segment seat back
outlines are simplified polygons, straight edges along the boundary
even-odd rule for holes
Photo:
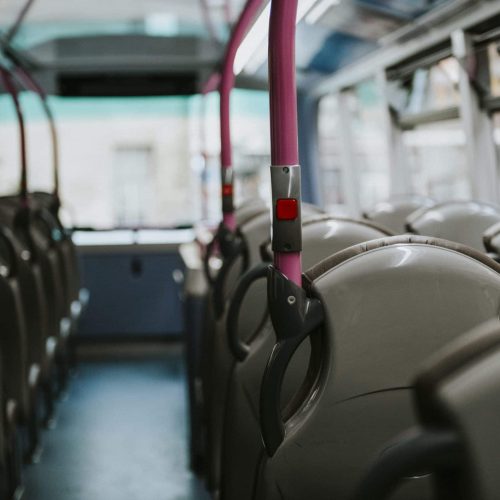
[[[454,201],[440,204],[425,210],[421,210],[408,217],[407,228],[411,233],[445,239],[467,245],[480,251],[484,251],[483,236],[485,231],[500,220],[500,207],[484,203],[472,201]]]
[[[406,197],[401,197],[382,202],[363,214],[365,218],[388,228],[396,234],[402,234],[406,232],[406,221],[409,216],[416,211],[423,208],[428,208],[435,205],[435,201],[429,198],[417,196],[410,196]]]
[[[266,205],[265,201],[260,198],[252,198],[244,201],[235,209],[235,213],[237,226],[240,226],[245,223],[245,221],[261,213],[266,210]]]
[[[227,396],[223,446],[223,479],[222,490],[223,498],[238,498],[242,500],[251,498],[253,481],[260,456],[263,450],[260,437],[258,420],[260,384],[266,363],[275,341],[274,331],[269,321],[262,322],[268,316],[266,280],[260,279],[249,288],[242,304],[238,333],[242,342],[246,343],[247,357],[237,364],[233,371]],[[357,220],[326,215],[318,215],[307,218],[303,224],[303,259],[304,267],[309,267],[329,256],[354,244],[391,235],[389,231],[369,221]],[[309,346],[305,343],[298,353],[286,379],[282,397],[283,406],[287,406],[292,400],[305,376],[309,354]],[[258,330],[250,330],[248,324],[243,319],[243,313],[247,315],[252,314],[260,319]],[[266,247],[267,258],[271,259],[269,242]],[[255,307],[258,300],[260,308]]]
[[[13,233],[8,227],[0,226],[0,252],[4,261],[8,263],[11,275],[18,282],[21,296],[27,334],[28,360],[30,364],[37,364],[41,369],[45,369],[45,362],[46,344],[48,336],[47,306],[43,286],[41,271],[37,262],[23,254],[23,250]]]
[[[3,372],[2,377],[5,398],[16,401],[19,407],[21,422],[25,423],[29,409],[28,376],[30,363],[29,358],[29,340],[26,327],[26,320],[29,312],[24,310],[20,285],[18,277],[19,269],[19,264],[12,245],[5,232],[0,231],[0,306],[1,310],[0,319],[0,352],[2,357],[1,364]]]
[[[496,318],[481,325],[448,345],[429,359],[421,369],[415,383],[415,400],[417,412],[420,418],[420,425],[398,436],[391,442],[384,445],[389,451],[376,460],[367,472],[356,494],[356,500],[384,500],[392,497],[392,493],[404,482],[404,478],[425,470],[434,474],[435,498],[492,500],[497,498],[500,487],[497,470],[500,457],[497,427],[498,404],[500,392],[500,321]]]
[[[0,222],[11,230],[19,244],[21,253],[28,260],[37,264],[41,272],[47,307],[47,318],[50,337],[58,338],[60,328],[60,322],[65,310],[63,281],[61,273],[61,266],[56,250],[52,248],[43,232],[39,231],[32,223],[32,211],[23,213],[16,204],[7,199],[0,198]]]
[[[287,343],[293,340],[282,339],[267,368],[262,390],[261,424],[270,457],[265,462],[260,473],[256,499],[275,498],[279,490],[283,499],[296,499],[308,496],[319,500],[351,498],[364,470],[380,451],[380,447],[397,433],[414,424],[411,402],[413,377],[421,363],[433,353],[474,326],[499,315],[500,307],[500,266],[484,255],[467,247],[441,240],[416,236],[401,236],[354,246],[325,260],[307,272],[308,292],[322,310],[321,325],[310,334],[314,347],[308,379],[309,386],[295,412],[282,426],[285,435],[272,435],[270,431],[279,428],[274,422],[280,397],[280,387],[272,382],[281,376],[279,372],[286,364],[279,354],[287,355]],[[409,482],[402,498],[429,498],[426,480],[415,479]]]
[[[464,498],[483,500],[492,500],[497,498],[500,490],[500,477],[498,473],[498,465],[500,461],[500,440],[498,432],[498,417],[500,410],[500,323],[497,318],[480,326],[462,338],[448,346],[426,363],[416,381],[416,398],[421,421],[427,428],[448,429],[456,433],[461,447],[460,462],[453,475],[448,474],[437,482],[439,489],[466,492]]]

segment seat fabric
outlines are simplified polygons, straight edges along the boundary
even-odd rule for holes
[[[498,316],[500,309],[500,266],[480,252],[447,241],[413,236],[400,236],[355,246],[325,260],[306,273],[308,293],[322,301],[325,317],[323,328],[313,334],[321,344],[320,355],[315,367],[315,383],[296,411],[286,422],[285,439],[272,457],[263,456],[253,499],[265,500],[274,499],[297,500],[305,498],[346,500],[352,498],[363,473],[383,450],[383,445],[396,435],[415,424],[412,402],[414,377],[420,365],[436,351],[475,326]],[[430,498],[428,478],[410,480],[403,495],[395,497],[409,500]]]
[[[222,487],[221,491],[223,499],[252,499],[252,488],[259,458],[263,451],[258,420],[259,410],[259,394],[262,377],[269,356],[275,341],[275,334],[267,313],[266,279],[254,283],[254,289],[249,289],[247,296],[262,292],[263,309],[266,319],[262,326],[250,335],[244,324],[240,324],[239,333],[247,339],[251,337],[249,354],[243,362],[232,361],[232,369],[228,376],[228,388],[224,429],[223,451]],[[311,216],[303,225],[303,263],[306,268],[315,264],[331,254],[357,243],[390,235],[389,231],[370,222],[324,215]],[[310,350],[308,343],[304,343],[297,354],[286,378],[281,406],[286,407],[292,400],[306,375]],[[270,242],[267,246],[267,252],[270,252]],[[259,309],[250,309],[255,313]],[[242,313],[245,307],[243,303]]]
[[[425,364],[416,381],[416,402],[422,424],[427,428],[444,428],[452,430],[458,435],[464,451],[463,463],[457,469],[451,478],[446,477],[437,482],[438,488],[456,489],[466,493],[465,498],[481,500],[493,500],[497,498],[500,487],[500,479],[498,473],[498,464],[500,460],[500,440],[498,436],[498,414],[500,407],[500,321],[496,318],[475,329],[457,341],[447,346]],[[454,484],[447,484],[450,480]]]

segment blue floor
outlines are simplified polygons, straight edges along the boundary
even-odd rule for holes
[[[81,362],[76,376],[71,383],[66,400],[59,403],[56,429],[44,433],[44,447],[40,463],[26,468],[24,500],[208,500],[201,485],[188,470],[186,384],[182,353],[179,347],[174,346],[148,355],[138,355],[109,358],[96,356]]]

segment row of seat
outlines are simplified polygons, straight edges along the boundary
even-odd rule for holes
[[[411,409],[412,379],[420,364],[435,351],[479,323],[498,316],[500,301],[500,267],[486,253],[481,243],[484,231],[489,246],[497,230],[487,228],[500,221],[500,208],[476,202],[455,202],[436,205],[427,199],[417,213],[407,208],[408,200],[398,200],[392,204],[391,223],[372,210],[365,220],[351,220],[311,210],[303,226],[304,289],[296,289],[276,276],[268,277],[269,293],[280,288],[284,310],[268,311],[265,278],[271,253],[268,240],[269,216],[262,204],[249,218],[242,216],[249,206],[241,208],[232,258],[224,260],[209,294],[208,319],[203,323],[201,363],[192,372],[192,419],[199,424],[192,427],[193,464],[200,466],[200,458],[204,457],[207,483],[215,498],[256,498],[350,498],[377,450],[391,437],[414,422]],[[402,498],[427,498],[428,483],[424,480],[408,484]],[[287,317],[287,299],[304,303],[304,317]],[[412,235],[393,236],[410,229]],[[387,226],[405,229],[393,232]],[[188,353],[198,347],[191,343]]]
[[[0,198],[0,375],[0,403],[2,407],[0,425],[0,478],[1,498],[12,498],[22,485],[22,463],[36,460],[41,442],[41,429],[50,425],[53,417],[55,400],[66,386],[71,367],[75,362],[74,334],[82,311],[87,301],[86,294],[80,291],[80,286],[76,251],[70,235],[64,229],[58,217],[58,202],[52,195],[45,193],[32,193],[26,200],[14,195]]]

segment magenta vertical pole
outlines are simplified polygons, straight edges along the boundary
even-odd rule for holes
[[[270,18],[269,41],[269,72],[271,135],[271,171],[273,202],[273,246],[275,265],[286,277],[298,285],[301,286],[301,253],[302,249],[300,168],[299,163],[297,111],[297,97],[295,67],[295,41],[297,8],[298,0],[272,0]]]
[[[221,140],[221,171],[223,223],[229,230],[234,231],[236,228],[236,220],[234,210],[233,191],[234,191],[231,138],[230,117],[230,99],[235,80],[234,68],[234,62],[237,51],[258,10],[261,6],[263,0],[247,0],[244,8],[235,26],[228,43],[221,74],[221,80],[219,89],[220,97],[220,118]]]
[[[23,206],[28,206],[28,179],[27,158],[26,135],[24,115],[19,100],[19,92],[12,75],[8,70],[3,67],[0,67],[0,75],[5,88],[8,93],[11,97],[14,105],[18,122],[20,142],[21,165],[20,194],[21,202]]]

